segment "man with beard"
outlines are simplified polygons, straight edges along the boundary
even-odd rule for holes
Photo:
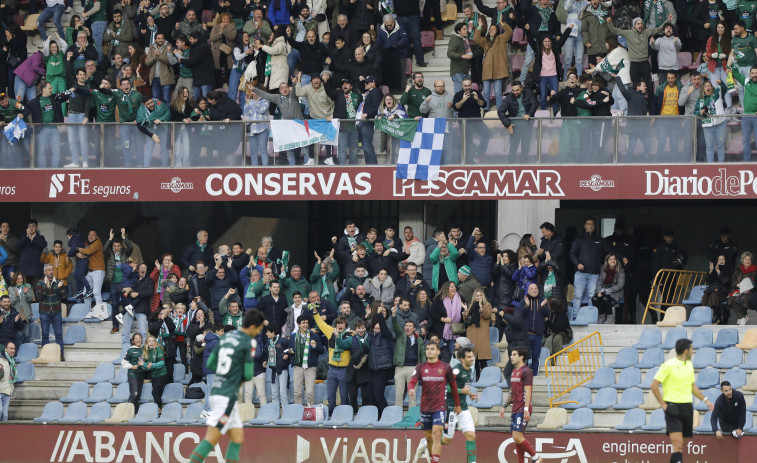
[[[342,79],[340,91],[328,84],[325,89],[328,96],[334,103],[333,117],[339,119],[355,119],[357,115],[357,111],[359,106],[362,101],[362,96],[353,90],[353,83],[348,79]],[[338,158],[339,165],[346,165],[348,160],[350,165],[357,165],[358,132],[354,122],[341,121],[339,129]]]

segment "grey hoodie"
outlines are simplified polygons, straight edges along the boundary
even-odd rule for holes
[[[608,28],[611,33],[624,37],[627,41],[628,47],[629,58],[631,62],[642,62],[648,60],[648,47],[649,39],[662,31],[663,26],[653,28],[643,29],[640,33],[633,27],[623,30],[616,27],[613,23],[609,23]]]
[[[654,43],[650,38],[650,47],[658,51],[658,66],[660,70],[679,70],[678,53],[682,46],[681,40],[674,36],[668,37],[664,36],[654,39]]]
[[[452,117],[452,109],[450,106],[453,100],[453,94],[445,89],[445,93],[441,94],[434,92],[422,102],[419,108],[420,112],[424,114],[428,113],[428,118],[448,118]],[[431,101],[427,101],[429,97]]]

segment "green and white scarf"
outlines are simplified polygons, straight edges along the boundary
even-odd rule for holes
[[[269,344],[268,366],[272,368],[276,367],[276,345],[280,337],[280,336],[277,335]]]
[[[204,251],[207,245],[207,243],[205,244],[200,244],[199,240],[197,240],[196,243],[202,252],[203,251]]]
[[[600,26],[605,24],[606,20],[605,18],[608,16],[608,11],[599,6],[595,9],[589,4],[586,9],[587,11],[597,18]]]
[[[541,17],[541,23],[538,30],[541,31],[548,31],[548,22],[553,11],[551,8],[547,7],[548,8],[543,8],[537,5],[536,7]]]
[[[272,65],[271,64],[271,54],[267,55],[266,60],[264,71],[264,75],[267,77],[271,76]]]
[[[16,382],[17,372],[15,359],[11,356],[9,356],[7,352],[3,352],[4,355],[9,364],[10,368],[10,372],[9,381],[12,384]]]
[[[662,0],[644,0],[644,10],[645,14],[644,19],[644,23],[646,24],[651,14],[654,8],[654,27],[658,27],[665,23],[665,12],[663,2]]]
[[[546,279],[544,283],[544,289],[543,287],[544,297],[547,298],[552,297],[553,290],[556,285],[556,280],[554,272],[549,272]]]
[[[295,356],[296,354],[295,363],[297,364],[301,364],[303,369],[307,369],[308,365],[310,345],[310,336],[311,332],[307,331],[306,335],[302,335],[298,330],[295,341],[296,345]]]
[[[336,334],[335,343],[332,356],[332,360],[335,362],[340,362],[341,360],[341,354],[344,350],[343,349],[339,347],[338,341],[342,340],[346,334],[343,332],[341,333]]]
[[[614,67],[610,62],[606,56],[600,63],[599,66],[600,71],[610,74],[618,74],[619,71],[625,67],[623,58],[621,59],[617,66]]]

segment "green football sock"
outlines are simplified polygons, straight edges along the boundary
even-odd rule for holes
[[[227,463],[238,463],[241,444],[236,443],[234,442],[230,442],[226,452],[225,459]]]
[[[207,456],[213,449],[213,445],[206,440],[203,440],[195,449],[192,453],[190,457],[190,463],[202,463]]]
[[[466,448],[467,462],[470,463],[476,463],[476,445],[475,441],[466,441]]]

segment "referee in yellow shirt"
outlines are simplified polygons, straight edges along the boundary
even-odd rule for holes
[[[664,362],[655,376],[651,386],[651,390],[665,412],[666,428],[673,450],[670,460],[671,463],[682,463],[682,452],[684,443],[693,436],[693,415],[692,394],[705,402],[712,412],[714,405],[702,393],[695,383],[694,369],[691,360],[694,351],[692,341],[688,339],[679,339],[675,345],[676,357]],[[659,388],[662,383],[663,389],[662,395]]]

